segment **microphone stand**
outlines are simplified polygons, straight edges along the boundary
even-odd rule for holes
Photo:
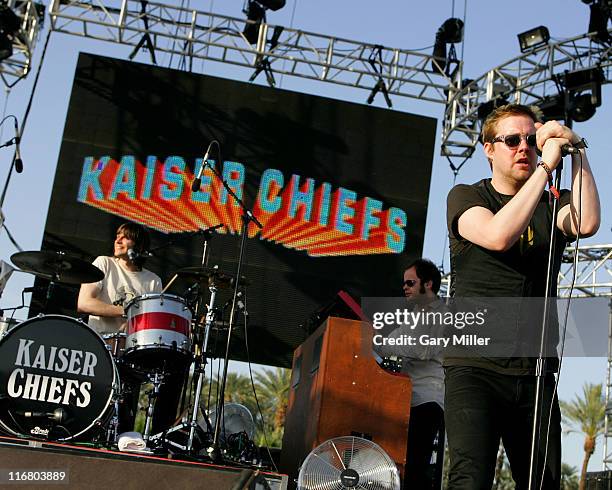
[[[13,171],[16,165],[16,160],[17,153],[13,157],[5,183],[3,189],[2,193],[0,197],[0,210],[4,203],[9,184],[12,176]],[[9,114],[0,122],[0,127],[8,118],[13,118],[15,123],[15,137],[5,143],[0,147],[4,147],[13,145],[13,144],[17,145],[19,143],[21,136],[19,133],[16,116]],[[22,170],[17,169],[16,169],[18,174]]]
[[[559,199],[553,198],[553,202],[546,282],[539,355],[536,362],[536,387],[531,447],[528,490],[537,490],[539,486],[537,479],[539,462],[540,438],[542,427],[543,396],[544,392],[544,378],[546,374],[546,362],[545,353],[549,322],[549,311],[551,307],[551,302],[556,296],[556,280],[553,276],[555,265],[555,256],[557,232],[557,218],[559,207]],[[556,168],[554,182],[555,188],[560,189],[561,176],[563,168],[563,153],[561,159]],[[566,124],[571,130],[572,124],[571,118],[566,116]],[[542,479],[547,468],[542,467]],[[556,306],[553,302],[552,306]],[[554,399],[554,394],[551,404]]]
[[[242,266],[245,250],[246,240],[248,228],[248,224],[252,222],[261,229],[263,226],[235,193],[217,170],[204,160],[203,165],[208,165],[214,174],[220,181],[228,192],[240,206],[243,212],[242,219],[240,248],[233,289],[232,303],[229,320],[223,373],[218,401],[213,439],[212,446],[208,448],[208,452],[211,458],[214,462],[222,462],[222,456],[219,444],[220,440],[221,423],[223,418],[224,397],[227,378],[229,354],[231,338],[234,325],[236,306]],[[218,161],[222,162],[219,149],[219,157]]]

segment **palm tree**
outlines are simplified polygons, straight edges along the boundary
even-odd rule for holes
[[[268,443],[272,446],[280,447],[282,440],[286,414],[291,375],[291,371],[283,368],[277,368],[274,370],[266,369],[255,374],[256,386],[259,399],[264,417],[263,418],[266,428],[272,429]],[[260,442],[264,442],[260,437]]]
[[[578,472],[576,468],[566,463],[562,463],[561,470],[561,490],[579,490],[579,483],[578,478],[576,472]]]
[[[580,432],[585,435],[584,444],[584,457],[580,476],[579,489],[584,490],[585,486],[585,479],[589,460],[595,449],[597,437],[603,433],[604,428],[605,406],[605,401],[602,392],[602,384],[596,384],[585,383],[583,386],[583,398],[576,397],[573,401],[569,402],[560,401],[560,406],[564,422],[572,428],[567,432]]]

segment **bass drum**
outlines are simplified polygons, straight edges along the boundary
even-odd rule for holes
[[[23,322],[12,328],[0,342],[0,426],[10,434],[38,439],[64,441],[81,438],[88,432],[90,439],[98,435],[98,430],[104,428],[113,412],[114,401],[119,389],[119,377],[113,358],[101,337],[82,321],[59,315],[43,315]]]

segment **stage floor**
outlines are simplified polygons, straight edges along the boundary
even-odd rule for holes
[[[51,442],[45,442],[0,436],[0,488],[40,488],[57,487],[87,489],[145,489],[149,490],[195,488],[211,490],[243,489],[250,478],[255,476],[247,488],[259,490],[286,490],[288,479],[286,475],[268,472],[255,472],[249,468],[218,465],[196,461],[186,461],[175,456],[171,459],[163,457],[130,453]]]

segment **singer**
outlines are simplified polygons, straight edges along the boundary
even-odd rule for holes
[[[542,125],[528,106],[505,105],[492,112],[483,124],[482,139],[485,154],[492,170],[492,177],[471,185],[459,184],[450,191],[447,201],[447,220],[450,242],[452,294],[457,297],[541,297],[545,295],[549,244],[552,221],[552,206],[546,186],[559,196],[559,210],[555,225],[557,236],[554,254],[555,264],[552,281],[556,284],[563,248],[579,234],[583,237],[595,235],[600,223],[600,207],[597,189],[584,148],[572,154],[571,191],[551,188],[550,176],[561,160],[563,144],[578,147],[583,140],[569,128],[553,120]],[[446,389],[445,394],[445,415],[450,461],[449,489],[491,489],[500,437],[504,444],[517,489],[528,489],[536,382],[536,357],[490,358],[448,358],[444,359]],[[556,489],[560,488],[561,442],[560,410],[554,388],[558,359],[549,357],[545,370],[542,422],[543,431],[540,435],[538,471],[534,479],[537,488]],[[551,407],[550,431],[547,438],[546,430]],[[537,158],[536,147],[542,151],[541,161]],[[582,213],[578,230],[579,208]],[[546,444],[548,451],[544,468]]]

